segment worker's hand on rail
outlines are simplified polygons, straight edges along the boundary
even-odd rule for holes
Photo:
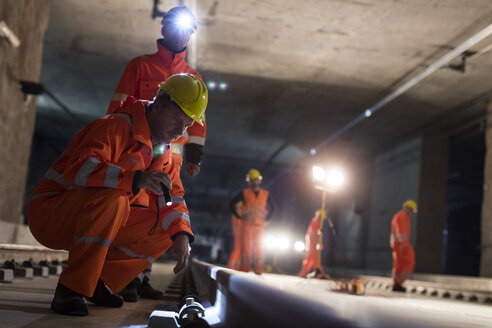
[[[175,238],[173,243],[171,247],[168,252],[168,256],[170,257],[176,254],[177,259],[177,263],[174,269],[174,273],[181,271],[187,264],[190,253],[189,241],[189,237],[184,234],[180,234]]]
[[[199,174],[200,170],[200,166],[196,164],[189,162],[190,163],[186,163],[185,170],[186,174],[192,177]]]
[[[140,176],[137,183],[137,187],[140,189],[147,189],[158,195],[163,194],[162,189],[160,184],[163,183],[170,191],[172,188],[172,184],[171,179],[168,174],[162,172],[154,171],[144,171]]]

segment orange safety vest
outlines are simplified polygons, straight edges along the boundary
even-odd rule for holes
[[[156,53],[137,57],[131,60],[127,65],[116,88],[111,100],[108,110],[108,114],[113,113],[119,106],[121,101],[124,101],[128,96],[132,96],[140,100],[146,100],[151,101],[156,95],[158,88],[158,84],[166,80],[171,76],[178,73],[189,73],[201,78],[199,73],[191,69],[185,61],[186,54],[186,50],[179,53],[174,53],[164,46],[158,41],[157,44],[158,51]],[[194,124],[190,127],[184,135],[173,142],[174,147],[173,152],[183,155],[183,146],[187,143],[193,143],[202,146],[205,144],[206,132],[206,122],[203,120],[204,125]]]
[[[264,223],[267,215],[267,209],[266,209],[269,192],[263,189],[260,189],[257,196],[251,188],[244,188],[243,193],[244,203],[242,209],[242,216],[246,221],[259,224]]]

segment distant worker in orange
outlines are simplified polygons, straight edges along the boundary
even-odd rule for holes
[[[319,237],[321,233],[320,228],[322,218],[323,220],[326,216],[326,211],[320,209],[315,212],[315,217],[311,221],[309,225],[305,236],[305,240],[307,251],[304,259],[302,263],[302,268],[299,276],[305,278],[309,272],[313,269],[317,270],[319,275],[324,273],[322,266],[323,265],[317,266],[317,258],[318,250],[322,250],[322,245],[319,244]]]
[[[189,245],[194,239],[185,202],[179,200],[184,191],[181,185],[176,182],[175,163],[170,155],[169,144],[194,123],[200,124],[208,102],[208,94],[205,84],[196,76],[188,74],[176,74],[160,84],[155,100],[147,104],[129,96],[114,113],[94,121],[78,132],[65,150],[50,168],[34,191],[27,209],[30,230],[35,238],[46,247],[69,250],[67,266],[60,275],[51,307],[58,314],[83,316],[88,314],[87,300],[99,306],[122,307],[123,298],[113,292],[122,289],[144,269],[168,249],[177,254],[177,263],[173,272],[178,272],[186,265],[189,255]]]
[[[178,6],[167,11],[162,20],[161,34],[163,38],[157,40],[157,53],[144,55],[132,59],[127,65],[113,94],[108,110],[108,114],[112,114],[119,106],[121,101],[125,100],[127,96],[132,96],[139,100],[152,100],[156,93],[160,82],[168,79],[171,75],[179,73],[189,73],[201,78],[199,73],[191,69],[186,61],[187,46],[192,35],[197,29],[196,18],[187,6]],[[186,161],[184,170],[190,177],[199,174],[202,160],[206,134],[206,123],[204,117],[202,121],[203,125],[194,124],[186,131],[184,135],[173,141],[171,145],[171,155],[176,164],[177,178],[181,184],[181,179],[179,175],[183,161],[184,152]],[[150,299],[161,299],[164,293],[155,289],[150,285],[151,267],[150,265],[119,293],[127,302],[136,302],[139,297]]]
[[[417,213],[417,203],[412,200],[408,200],[403,203],[403,208],[395,214],[392,220],[391,227],[390,246],[391,244],[393,259],[393,269],[392,271],[394,282],[392,291],[405,292],[406,288],[402,285],[413,271],[415,263],[415,257],[413,248],[410,242],[411,227],[410,220],[412,213]]]
[[[249,188],[245,188],[230,201],[230,211],[237,217],[243,221],[242,228],[239,233],[240,247],[240,257],[238,270],[245,272],[252,270],[257,274],[262,274],[263,270],[263,257],[262,242],[265,226],[265,222],[270,219],[275,211],[275,205],[268,192],[260,187],[263,178],[257,169],[250,169],[246,176],[246,180],[249,184]],[[236,205],[242,201],[241,214],[236,211]]]
[[[241,246],[242,242],[240,238],[243,236],[243,221],[236,216],[237,215],[232,214],[231,220],[234,242],[234,247],[232,252],[231,252],[227,267],[231,269],[238,270],[241,250]],[[236,212],[241,215],[242,202],[239,202],[236,206]]]

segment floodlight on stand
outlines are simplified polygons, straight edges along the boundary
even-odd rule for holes
[[[320,182],[325,180],[326,174],[325,170],[319,166],[316,165],[312,167],[312,171],[313,179]]]
[[[329,187],[334,188],[338,188],[342,186],[344,182],[344,176],[343,172],[339,169],[338,168],[334,168],[329,170],[326,176],[326,183]]]

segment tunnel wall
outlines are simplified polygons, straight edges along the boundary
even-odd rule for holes
[[[0,101],[2,105],[0,109],[0,139],[2,143],[0,150],[0,183],[0,221],[6,221],[19,225],[23,220],[21,213],[30,151],[34,126],[36,106],[36,97],[25,97],[21,90],[18,80],[39,81],[41,66],[43,39],[48,23],[51,4],[51,0],[2,0],[0,4],[0,18],[20,40],[20,47],[14,47],[5,37],[0,37]],[[8,224],[3,224],[1,229],[5,232]]]
[[[366,257],[366,268],[377,270],[391,270],[392,264],[392,259],[391,250],[389,243],[392,217],[400,209],[403,202],[407,199],[412,199],[417,200],[419,191],[419,184],[422,138],[416,138],[377,156],[374,162],[370,212],[369,217],[369,233]],[[412,243],[415,244],[416,233],[415,235],[417,217],[413,217],[411,224],[412,230]]]
[[[486,145],[484,185],[484,191],[482,207],[481,241],[481,255],[480,276],[487,277],[492,277],[492,200],[491,196],[492,180],[492,105],[492,101],[487,102],[485,139]]]

